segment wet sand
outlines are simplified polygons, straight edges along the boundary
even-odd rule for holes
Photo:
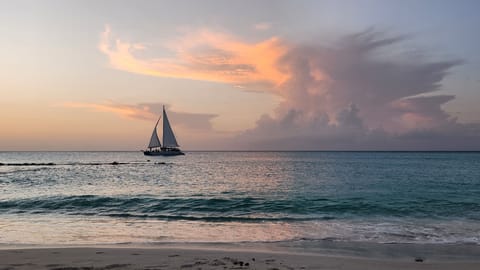
[[[316,269],[458,269],[480,269],[480,256],[476,256],[478,250],[478,246],[456,248],[453,253],[458,252],[459,256],[435,256],[436,248],[442,249],[441,245],[431,249],[428,257],[423,256],[413,257],[406,253],[399,256],[388,256],[388,250],[384,253],[374,252],[367,256],[364,249],[361,253],[338,252],[329,248],[330,252],[320,252],[318,250],[302,249],[302,253],[295,249],[286,250],[281,248],[277,250],[270,250],[254,245],[244,245],[233,248],[223,245],[205,245],[207,246],[167,244],[153,247],[82,247],[48,248],[13,248],[0,250],[0,269],[4,270],[37,269],[59,270],[118,269],[197,269],[246,269],[269,270]],[[464,256],[461,256],[464,250],[474,249]],[[393,253],[398,247],[394,247]],[[444,250],[448,252],[449,247]]]

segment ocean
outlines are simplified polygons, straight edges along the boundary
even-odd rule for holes
[[[382,243],[441,243],[480,244],[480,152],[187,152],[185,156],[169,157],[146,157],[140,152],[0,152],[0,245],[63,245],[187,243],[307,241],[338,241]]]

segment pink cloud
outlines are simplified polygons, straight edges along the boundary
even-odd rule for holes
[[[148,50],[147,46],[140,44],[123,41],[114,38],[110,27],[106,26],[101,38],[98,48],[108,57],[110,64],[113,68],[134,73],[153,76],[201,80],[242,85],[256,85],[260,87],[279,85],[289,77],[277,65],[278,60],[286,53],[287,47],[275,37],[258,42],[246,42],[226,33],[215,32],[205,29],[189,32],[167,43],[163,48],[173,54],[173,57],[155,58],[143,58],[135,54],[140,50]]]

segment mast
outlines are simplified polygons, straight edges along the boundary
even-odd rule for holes
[[[161,147],[161,144],[157,134],[157,127],[161,117],[161,115],[157,121],[152,133],[150,141],[148,147],[149,149],[159,147]]]
[[[165,109],[165,106],[163,106],[163,147],[170,147],[174,148],[175,147],[179,147],[172,129],[169,122]]]

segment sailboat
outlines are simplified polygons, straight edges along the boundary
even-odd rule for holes
[[[157,127],[162,116],[159,117],[153,130],[147,150],[143,151],[144,155],[149,156],[168,156],[185,155],[180,149],[175,136],[171,127],[165,110],[165,106],[163,106],[163,146],[157,134]]]

